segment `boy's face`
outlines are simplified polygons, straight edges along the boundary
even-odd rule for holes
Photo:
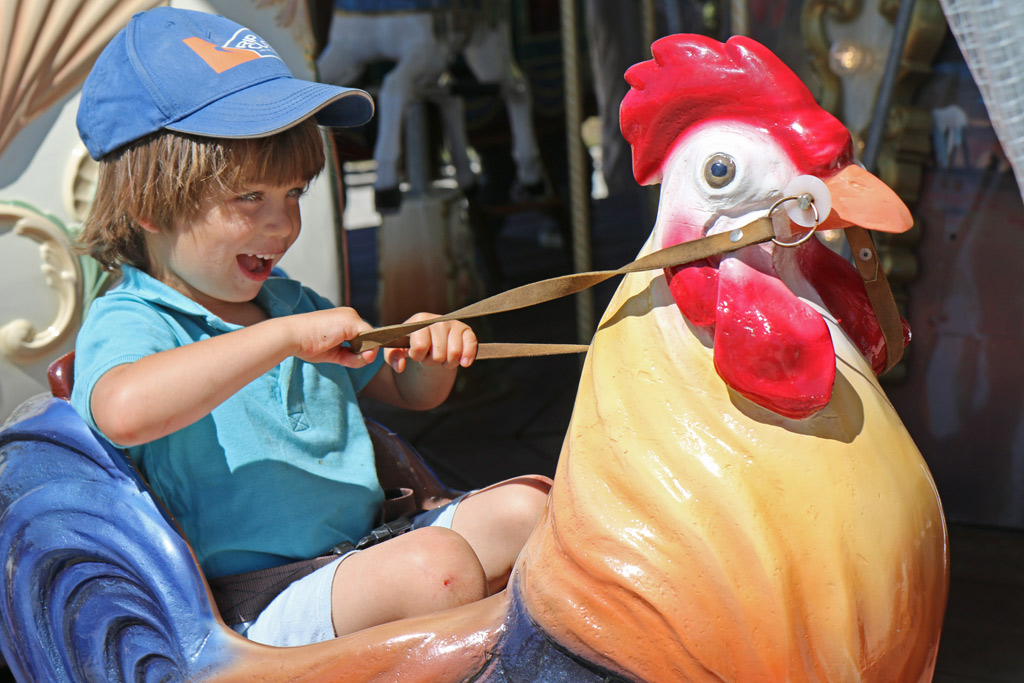
[[[226,319],[233,305],[252,301],[275,266],[298,237],[300,230],[299,199],[306,187],[306,182],[299,181],[282,185],[250,183],[241,194],[225,193],[207,199],[194,220],[176,222],[171,230],[159,231],[147,227],[147,241],[150,257],[149,274]]]

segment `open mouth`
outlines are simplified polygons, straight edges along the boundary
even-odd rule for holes
[[[236,259],[243,273],[255,280],[264,280],[270,276],[274,263],[275,255],[247,254],[239,254]]]

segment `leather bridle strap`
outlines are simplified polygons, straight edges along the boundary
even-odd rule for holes
[[[903,327],[898,309],[882,267],[872,237],[868,231],[858,226],[846,227],[847,240],[851,248],[853,261],[858,270],[865,285],[866,291],[882,333],[886,346],[886,366],[880,375],[889,371],[899,362],[905,349]]]
[[[442,316],[422,321],[385,326],[359,334],[348,343],[355,353],[382,347],[408,347],[408,334],[439,322],[462,320],[520,309],[575,294],[614,277],[634,272],[663,269],[738,250],[751,245],[768,241],[775,237],[770,213],[740,228],[671,246],[640,258],[618,269],[570,274],[520,286],[487,298]],[[887,281],[878,263],[878,258],[871,237],[863,228],[852,226],[846,229],[856,265],[860,273],[886,343],[887,356],[886,373],[900,360],[904,349],[902,323]],[[476,359],[510,358],[586,352],[589,346],[581,344],[480,343]]]
[[[616,270],[593,271],[571,274],[539,281],[511,289],[436,318],[422,321],[385,326],[359,334],[349,342],[350,348],[357,353],[382,346],[407,346],[407,342],[399,341],[413,332],[439,322],[462,320],[524,308],[578,293],[614,277],[629,273],[660,269],[696,261],[770,240],[774,235],[771,217],[763,216],[744,226],[725,233],[712,234],[699,239],[674,245],[642,257]],[[589,346],[573,344],[499,344],[481,343],[478,348],[477,359],[546,355],[561,353],[585,352]]]

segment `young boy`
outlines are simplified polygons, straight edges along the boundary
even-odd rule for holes
[[[296,80],[260,36],[220,16],[160,7],[135,16],[102,53],[84,85],[78,117],[79,134],[101,166],[96,197],[80,241],[107,268],[122,270],[122,283],[94,303],[78,337],[72,404],[91,426],[128,453],[183,528],[206,575],[212,578],[277,566],[323,554],[338,543],[358,541],[376,525],[383,497],[376,475],[372,449],[356,399],[357,392],[406,408],[427,409],[446,399],[458,369],[474,362],[477,342],[471,329],[462,323],[438,323],[410,335],[410,347],[354,354],[344,343],[370,327],[350,308],[339,308],[293,280],[271,277],[272,270],[300,233],[299,197],[325,164],[318,125],[359,126],[372,117],[373,101],[362,91]],[[315,642],[392,620],[457,606],[503,589],[518,553],[545,505],[549,479],[523,476],[471,494],[421,517],[408,534],[345,556],[291,584],[254,621],[236,628],[255,641],[284,646]]]

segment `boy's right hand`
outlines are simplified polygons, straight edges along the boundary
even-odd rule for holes
[[[298,350],[294,355],[302,360],[313,363],[333,363],[354,368],[366,365],[374,360],[378,352],[377,348],[356,354],[343,344],[363,332],[371,330],[372,326],[361,318],[354,309],[347,307],[338,307],[333,309],[321,310],[282,318],[293,325],[293,330],[297,336]]]

